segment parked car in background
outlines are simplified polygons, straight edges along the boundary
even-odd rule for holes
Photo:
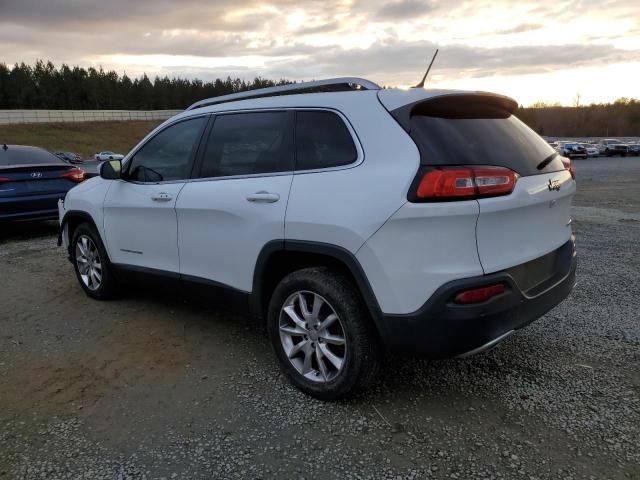
[[[54,155],[71,164],[79,164],[83,162],[83,160],[81,156],[72,152],[54,152]]]
[[[598,147],[596,145],[589,143],[583,143],[582,146],[584,147],[588,157],[598,157],[600,154]]]
[[[558,145],[556,149],[560,155],[571,159],[578,158],[587,158],[587,153],[586,149],[582,144],[575,142],[558,142]]]
[[[64,161],[46,150],[37,147],[17,145],[1,145],[0,150],[0,220],[37,219],[56,218],[58,213],[57,206],[58,200],[64,197],[71,188],[84,180],[84,171]]]
[[[629,143],[628,146],[628,154],[636,156],[640,155],[640,143]]]
[[[124,157],[124,155],[115,153],[111,151],[103,151],[95,154],[94,159],[95,157],[95,160],[105,161],[110,160],[122,160]]]
[[[603,139],[598,142],[598,147],[600,154],[608,156],[612,156],[617,155],[626,156],[628,152],[628,145],[616,139]]]
[[[74,189],[60,203],[60,243],[65,244],[81,288],[93,299],[111,298],[119,284],[118,272],[154,273],[209,288],[208,295],[220,294],[226,305],[236,304],[265,320],[275,353],[286,376],[300,389],[321,399],[339,399],[377,378],[384,346],[400,352],[438,358],[471,355],[492,347],[552,309],[568,295],[575,282],[576,252],[571,226],[571,201],[576,189],[570,160],[562,157],[514,115],[519,104],[508,97],[487,93],[419,89],[382,89],[366,79],[344,78],[266,88],[203,100],[159,126],[130,152],[124,161],[110,160],[101,164],[99,176]],[[339,91],[304,93],[322,88]]]

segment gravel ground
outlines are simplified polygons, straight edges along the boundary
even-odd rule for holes
[[[389,357],[379,382],[370,392],[345,402],[325,403],[311,399],[289,386],[279,373],[263,329],[253,321],[221,310],[205,301],[159,287],[136,290],[115,302],[93,302],[82,293],[62,250],[55,247],[55,223],[0,226],[0,479],[9,478],[307,478],[494,478],[556,479],[640,478],[640,248],[640,158],[576,161],[579,186],[574,214],[579,246],[578,284],[571,296],[561,305],[490,352],[463,360],[435,361]]]

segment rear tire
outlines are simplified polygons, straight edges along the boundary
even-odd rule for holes
[[[102,300],[113,298],[116,289],[116,285],[110,262],[103,244],[99,235],[93,226],[87,223],[82,223],[75,229],[71,245],[71,258],[78,281],[86,294],[95,299]]]
[[[324,267],[301,269],[286,276],[276,287],[268,308],[267,325],[270,338],[281,368],[292,384],[307,394],[322,400],[337,400],[364,388],[376,378],[381,364],[382,350],[380,341],[356,288],[347,277]]]

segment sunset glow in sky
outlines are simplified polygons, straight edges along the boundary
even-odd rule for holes
[[[583,103],[611,101],[621,96],[640,98],[640,0],[540,0],[536,2],[407,0],[384,1],[348,0],[274,0],[267,2],[221,0],[0,0],[0,61],[9,64],[22,61],[33,64],[37,58],[87,67],[100,65],[134,77],[141,74],[195,77],[206,80],[229,75],[249,79],[258,76],[275,79],[306,80],[338,76],[361,76],[388,86],[407,86],[418,82],[435,48],[441,49],[427,86],[494,91],[512,96],[525,106],[538,101],[572,104],[577,93]]]

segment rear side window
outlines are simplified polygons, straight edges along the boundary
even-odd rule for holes
[[[421,152],[421,164],[430,166],[451,165],[491,165],[507,167],[524,176],[563,170],[564,166],[559,155],[550,145],[516,117],[509,112],[489,103],[463,103],[452,100],[447,101],[443,100],[432,106],[428,102],[413,109],[409,125],[409,132]]]
[[[289,113],[285,112],[252,112],[248,113],[229,114],[217,116],[208,138],[202,162],[200,177],[218,177],[292,171],[293,167],[292,137],[290,133]]]
[[[334,167],[353,163],[357,157],[357,151],[350,133],[343,121],[337,114],[326,111],[297,111],[296,116],[296,170],[304,170]]]

